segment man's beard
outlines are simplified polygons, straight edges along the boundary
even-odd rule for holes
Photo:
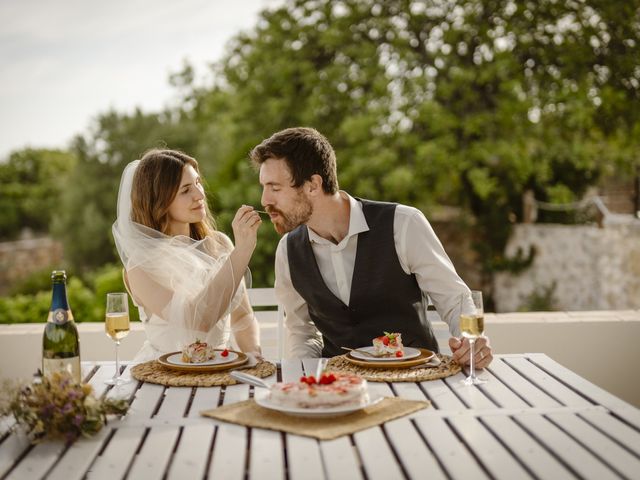
[[[298,227],[300,225],[307,223],[313,212],[313,207],[311,203],[303,194],[299,194],[297,203],[294,209],[286,215],[281,210],[271,207],[266,207],[266,211],[269,213],[277,213],[279,216],[275,219],[271,220],[278,234],[282,235],[291,231]]]

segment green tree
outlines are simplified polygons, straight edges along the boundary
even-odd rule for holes
[[[501,258],[510,223],[520,218],[522,192],[531,188],[538,198],[556,202],[578,199],[586,188],[614,170],[629,171],[637,159],[640,125],[637,106],[640,93],[640,75],[634,50],[640,40],[638,2],[586,2],[469,0],[464,2],[364,1],[294,0],[279,8],[264,12],[255,30],[236,37],[226,58],[215,67],[212,87],[195,89],[189,94],[189,118],[217,143],[199,143],[200,150],[216,157],[215,194],[224,199],[250,198],[257,176],[240,163],[250,146],[276,130],[296,124],[318,127],[334,144],[338,157],[341,186],[360,196],[408,202],[430,213],[438,204],[463,205],[476,219],[472,232],[486,275],[484,288],[489,288],[492,271],[507,263]]]
[[[0,239],[7,240],[16,238],[23,228],[28,228],[34,232],[39,233],[48,232],[51,219],[58,211],[60,195],[66,186],[68,174],[74,167],[77,158],[71,153],[58,150],[36,149],[29,149],[12,152],[7,161],[0,164]]]
[[[92,133],[76,138],[72,148],[77,158],[76,166],[70,173],[68,185],[64,190],[60,202],[60,206],[54,219],[52,229],[54,234],[64,242],[65,256],[75,270],[80,273],[86,273],[107,263],[118,260],[111,235],[111,226],[116,217],[117,194],[122,171],[129,162],[141,157],[144,152],[150,148],[167,146],[188,151],[194,148],[196,137],[183,134],[184,130],[172,117],[170,112],[146,114],[140,111],[129,114],[121,114],[111,111],[99,116]]]
[[[640,133],[639,108],[640,77],[635,50],[640,41],[639,2],[585,1],[470,0],[462,2],[419,2],[407,0],[291,0],[281,7],[263,11],[255,29],[238,35],[231,43],[226,57],[214,65],[210,85],[196,85],[189,64],[170,79],[181,95],[181,102],[161,113],[102,114],[91,134],[78,138],[73,150],[78,158],[69,187],[65,189],[54,231],[65,240],[67,253],[77,267],[92,268],[116,259],[108,232],[115,215],[116,194],[123,165],[153,146],[183,149],[197,158],[208,181],[211,205],[222,231],[230,233],[230,220],[241,203],[259,204],[260,193],[256,172],[246,163],[249,149],[276,130],[295,125],[315,126],[330,139],[338,155],[341,186],[355,195],[410,203],[430,215],[441,205],[460,205],[474,221],[467,222],[486,275],[482,288],[489,289],[492,272],[509,264],[501,257],[511,223],[521,217],[521,196],[528,189],[546,201],[567,201],[579,198],[587,188],[613,172],[629,172],[637,161]],[[259,245],[251,264],[256,285],[271,285],[276,235],[267,224],[261,229]]]

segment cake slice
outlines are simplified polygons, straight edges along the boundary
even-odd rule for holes
[[[195,342],[182,349],[182,361],[189,363],[202,363],[215,358],[215,350],[213,346],[209,345],[205,342],[201,342],[200,340],[196,340]]]
[[[373,339],[374,355],[385,357],[404,357],[404,350],[400,333],[394,333],[384,332],[384,335]]]

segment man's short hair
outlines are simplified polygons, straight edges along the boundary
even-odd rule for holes
[[[292,174],[294,187],[299,188],[315,174],[319,174],[323,181],[322,185],[324,193],[333,194],[339,191],[336,168],[336,157],[333,148],[327,139],[315,129],[303,127],[295,127],[283,130],[264,140],[250,152],[250,158],[255,165],[259,166],[269,159],[284,159]]]

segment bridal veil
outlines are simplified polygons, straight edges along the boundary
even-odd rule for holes
[[[196,240],[186,236],[169,236],[131,220],[132,205],[131,194],[139,159],[128,164],[122,175],[117,206],[117,218],[112,227],[112,231],[119,254],[129,278],[134,300],[141,309],[141,317],[148,321],[145,327],[149,341],[156,353],[177,350],[197,339],[219,346],[226,345],[230,335],[229,313],[238,308],[248,308],[247,303],[242,301],[246,293],[243,281],[237,282],[234,276],[229,255],[233,247],[229,239],[220,232],[215,232],[216,237]],[[246,328],[250,322],[248,315],[244,321],[234,322],[234,331]],[[154,304],[153,313],[144,304]]]

